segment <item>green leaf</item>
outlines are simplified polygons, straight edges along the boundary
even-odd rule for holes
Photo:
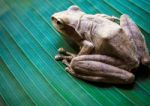
[[[124,106],[131,105],[148,106],[150,103],[150,75],[150,69],[146,68],[139,68],[140,72],[136,74],[136,80],[134,85],[127,85],[121,86],[101,84],[102,83],[96,84],[85,82],[74,77],[69,74],[64,70],[65,66],[61,63],[55,61],[54,57],[57,53],[57,49],[60,47],[63,47],[69,51],[75,52],[74,48],[70,47],[70,46],[53,27],[50,21],[50,17],[53,13],[67,9],[70,6],[75,4],[79,6],[84,12],[91,14],[100,13],[104,13],[109,15],[113,15],[117,17],[124,13],[129,14],[136,23],[140,28],[142,32],[145,36],[147,45],[150,51],[150,30],[149,28],[150,24],[149,20],[150,16],[150,3],[145,0],[121,0],[123,1],[115,0],[43,0],[20,0],[1,0],[0,3],[0,71],[0,104],[5,105],[19,106],[22,105],[26,106],[35,105],[47,106],[52,105],[64,105],[62,106],[71,105],[90,105],[94,106],[105,105],[103,106],[119,105]]]

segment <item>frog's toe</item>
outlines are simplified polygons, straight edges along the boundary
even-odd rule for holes
[[[66,56],[59,54],[55,56],[55,60],[59,61],[63,61],[61,60],[65,59],[69,61],[71,61],[73,57],[74,56]]]
[[[58,51],[59,53],[67,56],[71,56],[72,58],[77,56],[76,55],[76,54],[66,51],[64,48],[59,48]]]
[[[58,52],[62,54],[66,53],[65,49],[64,48],[60,48],[59,47]]]
[[[72,68],[70,67],[66,67],[65,70],[69,73],[74,76],[76,76],[76,74]]]
[[[63,60],[63,56],[58,54],[58,55],[55,56],[55,60],[59,61]]]

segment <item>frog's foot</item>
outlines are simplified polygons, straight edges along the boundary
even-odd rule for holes
[[[72,53],[67,51],[63,48],[59,48],[58,51],[59,53],[65,55],[75,57],[76,55]]]
[[[63,59],[62,62],[64,64],[68,67],[70,66],[70,63],[65,59]]]
[[[71,56],[63,56],[59,54],[55,56],[55,60],[59,61],[63,61],[61,62],[66,65],[68,67],[72,58]]]
[[[73,69],[69,66],[65,68],[66,71],[72,75],[76,76],[76,74]]]
[[[61,48],[58,49],[59,55],[58,53],[55,57],[55,60],[59,61],[63,61],[61,62],[67,66],[69,66],[69,64],[73,57],[74,58],[76,55],[75,54],[65,51],[65,49]]]

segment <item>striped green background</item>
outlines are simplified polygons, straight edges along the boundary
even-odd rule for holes
[[[111,106],[115,105],[122,106],[131,106],[135,105],[142,106],[146,106],[150,105],[150,69],[146,68],[140,68],[136,76],[136,81],[134,85],[119,86],[102,84],[92,84],[82,81],[71,76],[65,72],[63,64],[54,60],[54,57],[59,47],[63,47],[68,50],[74,52],[74,49],[69,46],[68,44],[61,36],[58,32],[54,30],[50,21],[50,16],[55,12],[61,11],[68,8],[69,6],[74,4],[78,5],[81,9],[87,13],[104,13],[109,15],[113,15],[118,17],[122,14],[125,13],[131,16],[132,18],[140,28],[145,36],[147,44],[150,50],[150,0],[32,0],[0,0],[0,106],[6,105],[15,106],[22,106],[38,105],[42,106],[59,105],[65,106],[66,105],[76,105],[83,106],[81,105],[96,106]]]

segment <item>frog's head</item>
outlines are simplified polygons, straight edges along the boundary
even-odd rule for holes
[[[53,25],[56,29],[58,31],[65,36],[65,37],[70,38],[76,42],[80,42],[78,41],[81,40],[81,36],[78,34],[77,33],[75,30],[76,27],[80,18],[83,14],[84,14],[86,13],[82,12],[78,6],[72,5],[74,6],[70,6],[67,10],[60,12],[55,13],[51,16],[51,20]]]

